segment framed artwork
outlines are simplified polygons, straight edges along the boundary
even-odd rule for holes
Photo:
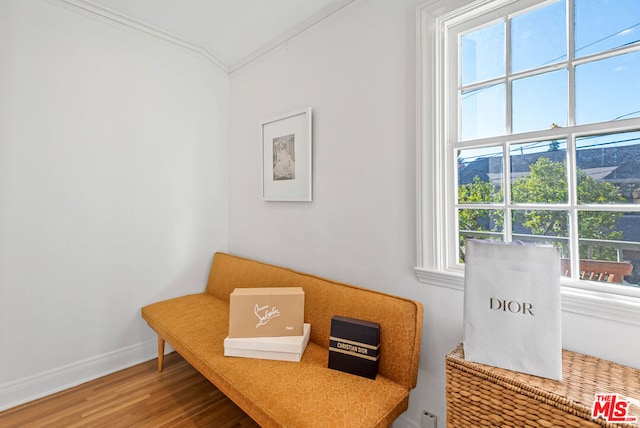
[[[307,108],[288,113],[262,122],[263,181],[263,200],[268,201],[312,201],[312,113],[311,106]]]

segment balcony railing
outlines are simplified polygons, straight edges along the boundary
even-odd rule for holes
[[[593,259],[595,248],[605,248],[614,250],[616,256],[614,260],[606,260],[612,262],[627,262],[633,264],[634,277],[625,277],[624,285],[640,286],[640,281],[634,278],[639,277],[640,267],[640,243],[624,241],[595,239],[580,239],[579,242],[581,246],[581,259]],[[538,243],[551,244],[559,248],[563,259],[570,258],[569,243],[569,238],[564,237],[513,233],[512,240],[518,240],[529,243]],[[467,238],[490,239],[502,241],[505,236],[500,232],[463,230],[459,233]],[[581,279],[591,279],[587,278],[581,276]]]

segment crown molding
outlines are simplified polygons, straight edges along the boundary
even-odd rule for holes
[[[96,4],[86,0],[55,0],[58,2],[70,6],[80,11],[123,26],[135,30],[139,31],[163,41],[171,43],[185,49],[201,55],[210,62],[224,72],[229,74],[229,68],[225,63],[212,53],[203,47],[185,39],[163,30],[115,11]]]
[[[297,36],[321,21],[339,11],[356,0],[341,0],[333,2],[279,37],[268,43],[230,66],[224,63],[221,59],[205,48],[181,37],[118,12],[87,0],[52,0],[65,5],[70,6],[79,12],[91,15],[143,33],[201,55],[218,68],[228,74],[235,72],[246,66]]]
[[[357,0],[341,0],[333,2],[296,26],[279,37],[270,42],[233,64],[229,66],[229,73],[233,73],[237,71],[277,48],[285,44],[289,41],[318,23],[344,8]]]

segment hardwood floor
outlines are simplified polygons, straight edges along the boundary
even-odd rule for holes
[[[0,427],[66,427],[183,427],[254,428],[259,426],[175,352],[165,356],[164,369],[162,373],[157,372],[157,360],[152,360],[61,392],[5,411],[0,413]]]

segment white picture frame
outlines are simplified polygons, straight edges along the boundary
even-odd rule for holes
[[[306,108],[287,113],[262,122],[263,184],[262,189],[264,201],[312,201],[312,110],[310,106]]]

